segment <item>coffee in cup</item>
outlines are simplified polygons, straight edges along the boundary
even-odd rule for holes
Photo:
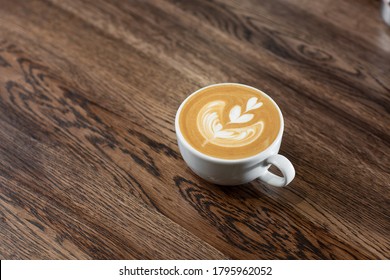
[[[180,129],[183,136],[190,145],[201,153],[214,157],[224,159],[240,159],[256,155],[266,149],[277,137],[280,127],[280,119],[278,110],[271,99],[260,92],[251,88],[235,84],[220,84],[220,85],[209,87],[199,91],[187,100],[182,109],[179,118]]]
[[[247,183],[257,178],[269,185],[283,187],[289,184],[295,176],[294,167],[288,159],[278,153],[281,143],[284,127],[284,122],[282,114],[276,103],[267,94],[253,87],[235,83],[224,83],[211,85],[198,90],[185,99],[177,111],[175,122],[175,126],[179,149],[186,163],[197,175],[210,182],[222,185],[237,185]],[[276,166],[284,176],[277,176],[267,169],[272,165]]]

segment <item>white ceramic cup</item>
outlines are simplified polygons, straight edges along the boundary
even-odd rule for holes
[[[284,122],[282,114],[278,106],[273,99],[263,92],[255,88],[246,85],[234,83],[224,83],[220,84],[215,84],[199,89],[186,98],[180,106],[176,114],[175,123],[175,127],[179,149],[183,158],[192,171],[205,180],[220,185],[238,185],[247,183],[257,178],[268,185],[279,187],[287,186],[293,179],[295,175],[295,169],[289,160],[278,153],[280,148],[284,126]],[[279,132],[276,138],[270,146],[263,151],[253,156],[245,158],[231,160],[212,157],[202,153],[191,146],[185,139],[180,131],[179,118],[183,106],[191,96],[207,88],[221,85],[236,85],[249,88],[255,90],[273,102],[279,113],[281,122]],[[271,165],[276,166],[282,173],[283,177],[274,174],[268,170]]]

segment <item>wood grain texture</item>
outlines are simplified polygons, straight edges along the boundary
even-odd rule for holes
[[[324,1],[288,0],[262,1],[199,1],[105,1],[101,0],[63,1],[51,0],[41,1],[0,1],[0,258],[5,259],[290,259],[389,259],[390,252],[390,30],[379,18],[379,1],[364,0]],[[258,87],[269,93],[281,107],[285,120],[285,133],[281,150],[295,165],[298,175],[286,189],[271,188],[256,181],[240,187],[222,187],[202,181],[187,168],[181,157],[175,140],[174,119],[177,108],[186,96],[200,87],[216,82],[238,82]]]

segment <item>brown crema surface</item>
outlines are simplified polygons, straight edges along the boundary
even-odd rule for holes
[[[254,89],[238,85],[217,85],[203,90],[190,97],[184,104],[179,117],[179,124],[182,134],[188,143],[197,150],[202,153],[214,157],[224,159],[239,159],[249,157],[258,154],[270,146],[277,136],[280,128],[281,122],[278,110],[270,99],[264,94]]]

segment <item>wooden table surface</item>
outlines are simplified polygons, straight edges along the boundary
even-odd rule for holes
[[[110,1],[96,0],[74,1],[44,1],[0,0],[0,258],[5,259],[338,259],[390,259],[390,30],[379,17],[379,1],[351,0],[195,1]],[[268,187],[257,181],[239,187],[223,187],[205,182],[191,172],[180,156],[175,138],[174,121],[176,110],[185,97],[198,88],[217,82],[239,82],[263,89],[279,104],[285,119],[285,130],[281,151],[296,167],[296,179],[286,188]]]

